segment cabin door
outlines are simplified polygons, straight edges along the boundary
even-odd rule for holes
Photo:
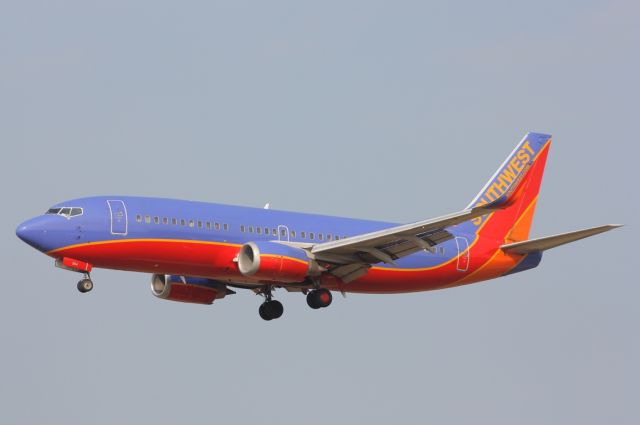
[[[457,260],[457,270],[461,272],[465,272],[468,270],[470,258],[469,251],[469,246],[467,238],[463,237],[456,237],[455,240],[457,248],[458,253]]]
[[[127,235],[128,231],[128,226],[127,213],[125,205],[123,201],[119,200],[108,200],[107,203],[109,208],[110,216],[110,231],[112,235]]]
[[[289,241],[289,230],[287,226],[283,225],[279,225],[277,229],[278,233],[278,240],[283,241]]]

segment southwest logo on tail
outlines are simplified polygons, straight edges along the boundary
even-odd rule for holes
[[[90,274],[94,267],[151,273],[151,293],[162,299],[191,303],[210,304],[242,289],[251,290],[265,298],[259,308],[260,317],[268,321],[283,315],[283,305],[273,297],[274,290],[280,288],[305,294],[308,305],[314,309],[326,308],[332,303],[332,291],[363,293],[394,293],[435,290],[487,280],[536,267],[541,261],[543,251],[619,227],[611,224],[531,240],[529,236],[552,136],[538,133],[528,133],[464,210],[440,217],[402,224],[170,199],[123,196],[100,196],[70,200],[53,206],[44,213],[19,225],[15,233],[23,241],[54,259],[56,266],[83,274],[77,286],[80,292],[90,292],[94,286]]]

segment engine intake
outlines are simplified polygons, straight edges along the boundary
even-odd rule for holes
[[[206,279],[187,277],[183,278],[179,276],[154,274],[151,281],[151,291],[153,295],[159,298],[173,301],[202,304],[212,304],[215,299],[222,298],[233,291],[230,291],[222,284]]]
[[[309,258],[305,250],[274,242],[260,242],[248,242],[242,246],[238,255],[238,269],[244,276],[252,277],[259,280],[263,280],[292,283],[304,281],[307,276],[320,273],[316,262]]]

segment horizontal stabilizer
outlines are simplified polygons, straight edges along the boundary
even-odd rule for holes
[[[533,252],[539,252],[585,238],[614,229],[623,226],[618,224],[610,224],[572,232],[551,236],[503,245],[500,247],[504,252],[518,254],[527,254]]]

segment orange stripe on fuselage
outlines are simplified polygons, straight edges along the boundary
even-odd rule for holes
[[[239,247],[242,245],[224,242],[181,239],[172,239],[150,238],[131,238],[129,239],[125,239],[107,240],[91,242],[70,245],[49,251],[46,254],[51,256],[58,257],[60,252],[81,247],[85,247],[89,245],[93,246],[107,244],[114,244],[138,242],[155,242],[178,243],[189,243],[213,245],[223,245],[228,246]]]

